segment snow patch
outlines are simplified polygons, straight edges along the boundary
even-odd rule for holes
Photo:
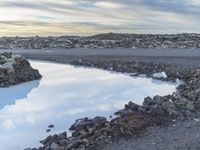
[[[162,73],[156,73],[152,75],[153,78],[157,78],[158,79],[162,78],[166,79],[168,77],[166,73],[164,72],[160,72]]]
[[[176,84],[179,85],[184,84],[184,82],[179,79],[176,79]]]

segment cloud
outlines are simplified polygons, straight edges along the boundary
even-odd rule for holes
[[[198,15],[199,17],[200,9],[200,3],[195,0],[191,1],[187,0],[141,0],[141,3],[146,6],[154,10],[165,12],[171,12],[179,14],[190,15]]]
[[[95,5],[97,7],[101,7],[111,9],[115,9],[120,8],[123,6],[117,3],[111,2],[96,2]]]
[[[200,2],[197,0],[106,0],[63,0],[39,0],[35,1],[27,0],[2,0],[0,3],[0,35],[14,35],[18,34],[23,35],[33,35],[68,34],[93,34],[103,32],[121,32],[144,33],[159,33],[200,32],[200,27],[197,26],[200,22]]]

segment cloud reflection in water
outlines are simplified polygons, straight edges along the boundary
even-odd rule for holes
[[[39,146],[38,141],[49,135],[45,131],[49,124],[55,124],[55,129],[50,133],[52,134],[67,130],[74,120],[85,116],[92,117],[99,115],[104,116],[108,116],[117,110],[123,108],[124,104],[131,100],[138,104],[142,104],[143,98],[147,96],[164,95],[171,93],[175,91],[176,85],[165,83],[167,82],[157,81],[146,78],[134,78],[121,74],[114,74],[106,71],[95,69],[76,68],[72,66],[52,63],[44,62],[31,61],[32,66],[39,69],[43,77],[40,83],[37,81],[30,82],[4,89],[0,89],[0,136],[0,144],[2,149],[11,150],[15,149],[18,150],[32,146]],[[31,91],[27,96],[27,94],[33,87],[38,87]],[[21,90],[26,88],[26,91]],[[12,95],[7,97],[6,95]]]
[[[7,88],[0,88],[0,109],[2,109],[5,105],[9,105],[14,104],[15,101],[19,99],[27,98],[28,93],[30,93],[33,89],[38,87],[39,85],[39,80],[35,81],[32,81],[22,84],[19,86],[14,86]],[[17,87],[17,91],[16,89]]]

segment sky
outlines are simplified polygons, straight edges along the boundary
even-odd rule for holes
[[[68,35],[88,35],[111,32],[124,33],[152,33],[150,34],[165,33],[200,33],[200,0],[0,0],[0,36],[37,36],[35,35],[46,36],[53,35],[51,36]]]

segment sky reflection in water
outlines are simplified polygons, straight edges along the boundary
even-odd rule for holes
[[[108,116],[117,110],[123,108],[124,104],[131,100],[138,104],[142,104],[143,98],[147,96],[164,95],[174,92],[177,85],[170,84],[163,82],[146,78],[135,78],[120,74],[115,74],[101,70],[95,69],[77,68],[73,66],[44,62],[31,61],[32,66],[38,69],[43,76],[42,80],[29,82],[8,88],[0,88],[0,144],[2,149],[7,150],[20,150],[32,146],[39,146],[38,141],[49,135],[46,131],[48,124],[54,124],[55,128],[49,133],[52,134],[67,130],[74,120],[85,116],[92,117],[99,115],[102,116]]]

